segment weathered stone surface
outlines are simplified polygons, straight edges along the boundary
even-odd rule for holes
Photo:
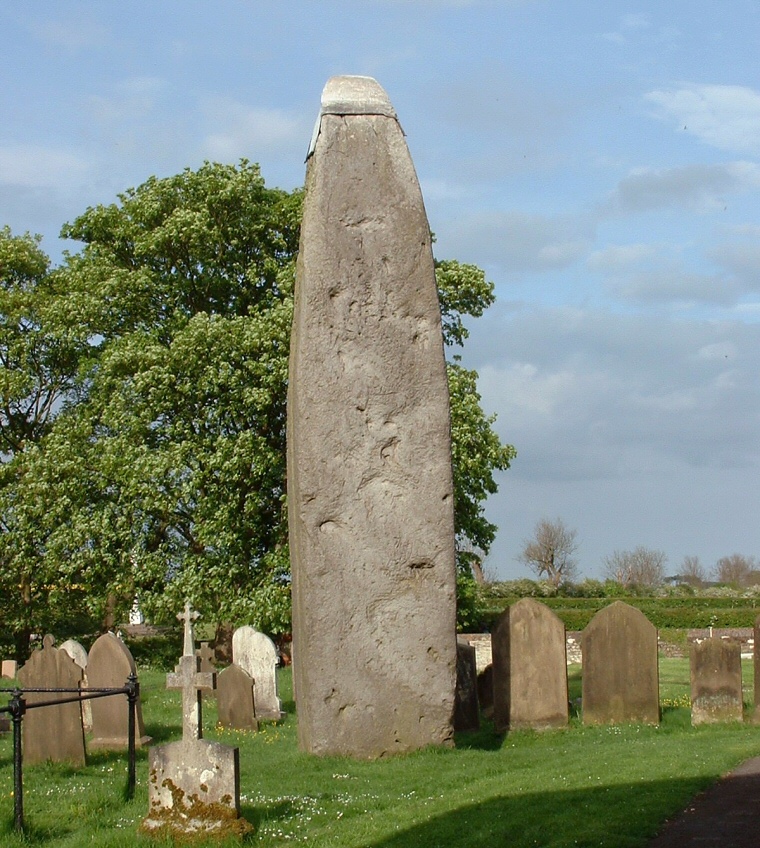
[[[239,749],[203,739],[185,740],[149,748],[149,814],[141,826],[144,831],[186,837],[190,835],[224,837],[249,833],[253,828],[246,820],[240,818],[239,783]]]
[[[78,765],[85,765],[84,733],[79,702],[75,701],[58,705],[28,709],[23,719],[23,756],[25,765],[48,761],[69,762]],[[55,648],[53,636],[47,635],[43,641],[43,648],[33,652],[29,660],[17,673],[21,688],[53,688],[78,689],[82,676],[82,670],[65,651]],[[54,701],[72,697],[72,693],[38,693],[28,692],[24,696],[28,705],[44,701]]]
[[[251,626],[242,626],[233,633],[232,644],[233,662],[247,673],[254,680],[254,694],[256,714],[257,719],[279,720],[284,715],[278,693],[277,676],[276,672],[278,660],[276,646],[271,639]]]
[[[753,721],[760,724],[760,616],[755,619],[753,637],[754,637],[753,648],[754,689],[754,710]]]
[[[79,687],[85,690],[88,686],[88,681],[86,669],[88,661],[88,653],[82,644],[73,639],[68,639],[61,644],[60,649],[66,652],[83,671],[83,676]],[[85,732],[92,731],[92,701],[88,699],[81,702],[81,708],[82,720]]]
[[[463,731],[478,730],[480,726],[477,680],[476,648],[462,640],[457,640],[457,671],[455,695],[454,731]]]
[[[196,655],[200,661],[199,668],[201,672],[216,672],[215,659],[215,653],[208,641],[202,641],[199,648],[196,651]]]
[[[149,749],[149,814],[140,827],[146,832],[183,840],[198,836],[212,836],[221,838],[244,835],[252,830],[250,823],[240,817],[239,792],[239,749],[202,739],[202,707],[200,691],[216,687],[216,674],[199,670],[200,660],[195,654],[193,623],[199,616],[187,601],[183,612],[176,616],[184,622],[184,636],[183,653],[174,672],[167,675],[167,689],[182,689],[183,719],[183,737],[181,741]]]
[[[691,645],[690,653],[691,703],[691,720],[693,725],[743,720],[743,707],[741,661],[740,643],[713,637]]]
[[[254,681],[248,673],[238,666],[233,664],[218,674],[216,691],[218,710],[218,721],[221,726],[237,729],[258,730],[258,722],[255,716],[254,693]]]
[[[498,619],[492,635],[494,719],[496,729],[501,732],[521,728],[544,729],[565,726],[568,721],[568,693],[565,628],[558,616],[544,604],[529,598],[524,598],[507,608]]]
[[[493,666],[490,662],[478,675],[477,680],[478,698],[480,709],[484,717],[491,719],[493,718]]]
[[[622,602],[616,601],[598,612],[584,630],[582,637],[583,668],[582,683],[582,708],[584,724],[598,724],[634,722],[658,724],[660,719],[659,706],[659,686],[656,629],[642,612]]]
[[[130,674],[137,672],[134,660],[127,646],[114,633],[108,632],[98,638],[93,644],[89,653],[87,668],[87,684],[89,688],[120,688],[125,685]],[[114,749],[127,748],[129,743],[128,726],[129,717],[128,700],[126,695],[114,695],[104,698],[98,698],[91,701],[93,739],[89,745],[94,749]],[[150,739],[145,732],[139,697],[136,706],[136,731],[135,745],[140,746],[150,743]]]
[[[429,227],[415,171],[402,133],[384,91],[373,79],[333,77],[323,91],[319,132],[308,164],[291,345],[288,411],[288,501],[293,590],[293,662],[299,714],[299,744],[306,751],[372,757],[451,741],[456,670],[454,529],[448,393]]]
[[[14,660],[3,660],[2,663],[0,675],[3,678],[13,679],[16,677],[18,670],[17,662]]]

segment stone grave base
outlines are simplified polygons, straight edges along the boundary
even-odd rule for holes
[[[239,749],[204,740],[185,740],[149,749],[149,814],[140,827],[143,832],[159,837],[212,837],[242,836],[252,831],[254,827],[239,815]]]

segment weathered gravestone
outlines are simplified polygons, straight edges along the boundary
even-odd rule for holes
[[[66,652],[83,671],[83,676],[79,687],[85,690],[88,686],[87,669],[88,658],[88,654],[84,646],[76,640],[72,639],[68,639],[61,644],[60,649]],[[85,731],[89,732],[92,728],[92,716],[91,699],[81,700],[81,706],[82,720]]]
[[[755,723],[760,723],[760,617],[755,619],[753,635],[754,639],[753,648],[754,690],[754,714],[753,719]]]
[[[199,670],[203,672],[212,672],[216,671],[215,660],[215,653],[208,641],[202,641],[196,651],[196,655],[200,661],[199,666]]]
[[[180,741],[149,749],[149,816],[143,821],[142,829],[153,834],[164,834],[178,838],[210,836],[221,837],[246,834],[252,830],[250,823],[240,817],[239,790],[239,749],[202,739],[202,709],[201,690],[212,690],[216,684],[214,672],[200,672],[194,646],[193,621],[199,617],[188,602],[178,618],[185,623],[183,655],[173,673],[167,675],[167,688],[182,690],[183,737]]]
[[[27,709],[23,722],[23,757],[25,763],[32,764],[48,761],[67,762],[77,765],[85,765],[85,748],[83,727],[79,701],[56,705]],[[21,689],[48,688],[78,689],[83,673],[67,653],[54,647],[55,638],[47,634],[43,640],[43,648],[32,652],[28,662],[17,672]],[[25,692],[24,696],[28,706],[40,702],[56,701],[68,698],[76,697],[75,693]]]
[[[582,636],[582,711],[584,724],[597,724],[635,722],[658,724],[660,719],[659,706],[658,650],[657,631],[642,612],[622,602],[616,601],[598,612],[584,630]]]
[[[478,730],[480,726],[477,680],[476,652],[473,645],[457,640],[457,672],[455,696],[454,729],[458,731]]]
[[[232,639],[232,652],[234,664],[244,670],[254,680],[254,699],[257,719],[280,720],[284,715],[278,693],[277,676],[276,672],[278,659],[276,647],[271,639],[251,626],[244,626],[235,630]]]
[[[499,618],[492,634],[494,723],[499,732],[521,728],[545,729],[564,726],[568,724],[568,694],[565,625],[546,605],[529,598],[524,598],[507,608]]]
[[[288,406],[288,508],[293,587],[293,659],[300,747],[312,753],[373,757],[451,741],[456,671],[455,602],[455,560],[449,400],[429,225],[411,158],[393,107],[381,86],[369,77],[333,77],[327,83],[308,161],[291,342]]]
[[[131,653],[123,641],[110,631],[97,638],[90,649],[87,668],[87,680],[89,688],[120,688],[125,685],[130,674],[136,674],[136,667]],[[92,736],[90,746],[94,749],[112,749],[127,748],[129,743],[128,725],[129,717],[128,701],[126,695],[116,695],[105,698],[92,699]],[[136,708],[135,745],[140,746],[148,744],[151,738],[145,735],[140,698],[137,699]]]
[[[238,666],[232,664],[217,675],[217,686],[216,690],[218,710],[218,721],[221,726],[239,729],[258,730],[258,722],[256,718],[254,695],[254,681],[248,673]]]
[[[17,662],[14,660],[3,660],[2,663],[0,675],[3,678],[13,679],[16,677],[18,669]]]
[[[690,653],[691,703],[691,720],[693,725],[711,723],[743,720],[743,708],[741,658],[741,647],[739,643],[713,637],[691,645]]]

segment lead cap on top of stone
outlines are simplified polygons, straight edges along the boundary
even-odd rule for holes
[[[374,115],[388,117],[397,121],[397,114],[387,94],[381,85],[373,77],[356,75],[342,75],[331,77],[325,85],[321,97],[321,108],[311,138],[307,159],[313,154],[320,131],[321,120],[324,115]]]
[[[331,77],[327,82],[323,90],[321,98],[321,115],[329,114],[344,115],[382,115],[395,119],[397,115],[386,92],[374,78],[366,76],[360,76],[345,75]]]

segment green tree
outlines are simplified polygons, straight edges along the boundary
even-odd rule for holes
[[[86,337],[77,326],[69,326],[63,317],[65,296],[60,278],[50,271],[48,258],[39,247],[39,239],[28,234],[15,237],[7,226],[0,230],[0,373],[2,395],[0,402],[0,602],[0,617],[6,630],[15,634],[15,651],[19,659],[24,659],[32,629],[50,629],[62,615],[74,621],[81,599],[74,591],[65,594],[66,603],[56,603],[57,574],[49,570],[45,554],[46,525],[40,483],[34,472],[42,444],[52,427],[54,420],[74,394],[78,369],[89,348]]]
[[[210,164],[164,179],[153,178],[119,196],[119,203],[91,208],[61,231],[84,246],[52,274],[57,286],[56,324],[77,332],[76,380],[66,383],[67,399],[49,432],[43,433],[29,462],[29,476],[37,487],[15,491],[29,515],[13,543],[33,550],[45,567],[49,585],[82,587],[91,616],[125,615],[135,593],[153,618],[170,617],[186,596],[216,621],[252,621],[270,632],[284,632],[290,623],[285,488],[285,404],[295,256],[298,248],[301,193],[266,188],[257,166],[244,161],[237,166]],[[496,528],[484,518],[483,500],[496,489],[493,472],[508,467],[514,450],[502,445],[480,406],[475,374],[455,359],[449,364],[454,451],[456,528],[461,551],[460,579],[470,579],[470,566],[491,544]],[[437,268],[446,343],[461,346],[468,334],[461,317],[479,315],[494,300],[492,287],[476,267],[443,261]]]
[[[577,561],[574,556],[578,547],[576,530],[567,528],[559,517],[554,522],[544,518],[538,521],[535,527],[533,537],[525,541],[519,559],[533,570],[539,579],[543,577],[556,587],[565,582],[570,582],[575,578],[577,571]]]

